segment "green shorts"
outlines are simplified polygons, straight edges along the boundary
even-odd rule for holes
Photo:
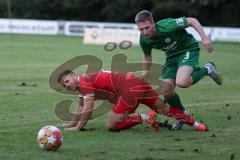
[[[165,63],[164,66],[161,78],[164,79],[171,79],[176,78],[177,71],[179,67],[184,66],[190,66],[196,69],[200,68],[199,59],[199,49],[195,50],[193,50],[185,52],[181,54],[177,55],[173,57],[167,58]]]

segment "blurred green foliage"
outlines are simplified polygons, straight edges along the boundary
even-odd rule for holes
[[[7,4],[7,1],[11,1],[11,8],[12,18],[42,19],[61,20],[95,21],[106,22],[127,22],[134,23],[134,16],[140,11],[146,9],[152,12],[156,20],[170,17],[175,18],[183,16],[190,17],[197,17],[204,26],[219,26],[240,27],[240,0],[170,0],[113,0],[60,0],[22,0],[0,0],[0,18],[8,18],[9,16]]]

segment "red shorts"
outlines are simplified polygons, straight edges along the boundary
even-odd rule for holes
[[[150,84],[147,83],[143,80],[136,77],[132,74],[130,74],[128,73],[124,81],[121,82],[123,83],[119,83],[118,87],[119,89],[117,90],[119,95],[119,99],[118,99],[116,104],[112,111],[119,114],[129,114],[134,113],[140,103],[143,104],[147,105],[150,108],[154,110],[155,110],[155,107],[154,106],[158,99],[159,99],[158,94],[154,91],[153,90]]]
[[[112,110],[114,113],[121,114],[131,114],[135,112],[137,108],[140,103],[138,103],[138,104],[134,106],[130,105],[124,101],[120,99],[121,100],[118,100],[115,106]],[[150,109],[157,111],[155,110],[156,108],[154,106],[158,99],[159,98],[150,98],[152,99],[148,99],[142,100],[142,104],[143,104],[147,105]]]

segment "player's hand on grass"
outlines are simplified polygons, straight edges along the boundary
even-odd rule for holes
[[[64,128],[64,130],[68,131],[72,131],[77,132],[75,131],[79,131],[81,130],[77,127],[73,127],[69,128]]]
[[[210,53],[213,51],[213,47],[212,43],[208,38],[204,38],[203,40],[202,38],[202,43],[205,49],[208,49],[206,50]]]
[[[75,124],[71,123],[67,123],[69,124],[64,124],[59,127],[62,129],[75,127],[77,125],[74,123]]]

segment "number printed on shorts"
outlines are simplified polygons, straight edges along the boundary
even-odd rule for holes
[[[184,60],[188,60],[190,56],[190,52],[186,52],[184,59]]]

